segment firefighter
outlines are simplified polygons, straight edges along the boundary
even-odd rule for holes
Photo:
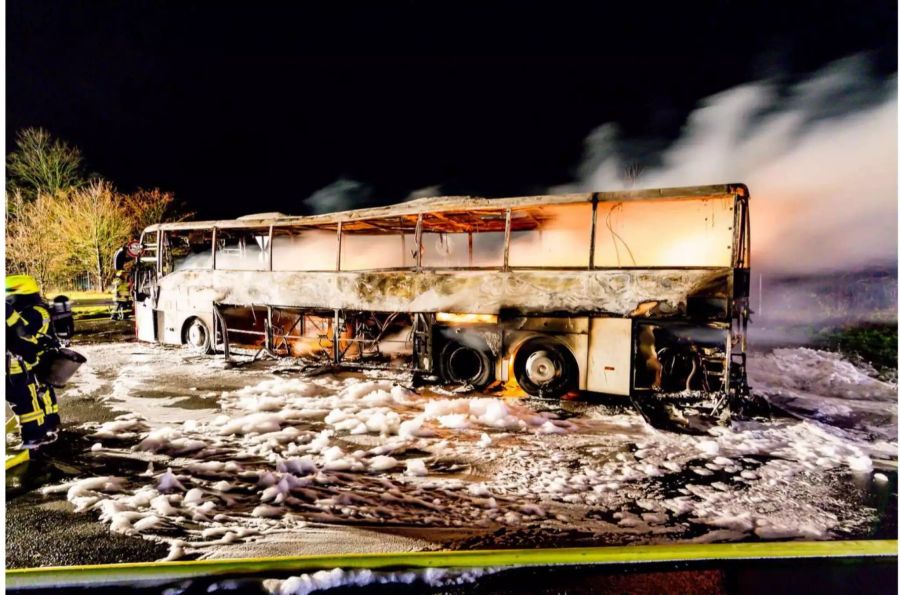
[[[34,363],[36,368],[49,356],[48,351],[57,349],[61,346],[56,334],[48,304],[42,299],[38,285],[32,277],[27,275],[14,275],[7,278],[7,299],[12,298],[12,304],[24,321],[27,334],[36,338],[38,342],[38,349]],[[40,402],[44,410],[49,431],[54,431],[60,423],[56,393],[52,386],[42,382],[37,373],[35,377]]]
[[[131,300],[129,286],[123,271],[120,270],[116,272],[112,287],[113,296],[115,304],[115,308],[111,316],[111,320],[125,320],[127,315],[128,307]]]
[[[7,398],[21,426],[23,448],[34,448],[54,440],[60,421],[55,392],[51,386],[42,383],[35,377],[35,370],[48,350],[59,345],[54,335],[48,308],[41,300],[38,286],[32,277],[25,275],[12,275],[6,279],[7,351]]]

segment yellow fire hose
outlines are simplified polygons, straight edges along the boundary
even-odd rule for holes
[[[5,469],[8,470],[30,460],[30,455],[28,450],[24,450],[20,451],[14,451],[6,453]]]
[[[528,567],[554,565],[603,565],[721,560],[847,558],[876,557],[897,558],[897,540],[870,540],[866,541],[771,542],[712,544],[680,544],[544,549],[491,550],[318,555],[283,557],[137,563],[15,569],[5,571],[7,589],[21,589],[86,586],[145,581],[163,582],[208,576],[245,576],[269,573],[300,573],[333,568],[366,568],[370,569],[443,567],[448,568],[496,567]]]
[[[8,470],[22,463],[26,462],[30,459],[30,455],[28,449],[19,451],[13,450],[11,451],[7,449],[5,455],[5,469]],[[8,434],[18,431],[18,423],[16,417],[11,417],[6,420],[5,433]]]

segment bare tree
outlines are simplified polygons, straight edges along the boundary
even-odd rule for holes
[[[108,265],[110,255],[131,237],[132,220],[123,199],[108,182],[98,180],[90,183],[86,186],[69,193],[68,200],[59,202],[54,223],[55,227],[53,231],[68,247],[67,251],[70,261],[76,264],[81,270],[92,271],[96,277],[98,289],[103,291],[111,272]]]
[[[33,200],[25,200],[19,190],[13,191],[8,197],[17,214],[7,213],[7,271],[32,274],[44,287],[49,283],[65,283],[76,275],[87,272],[95,281],[94,285],[103,290],[112,273],[108,264],[109,257],[128,239],[135,238],[148,225],[166,220],[180,220],[192,213],[173,214],[174,195],[157,190],[141,190],[129,195],[122,195],[108,182],[96,180],[84,187],[53,195],[41,193]]]
[[[7,155],[8,197],[6,214],[7,236],[7,270],[34,275],[41,284],[65,282],[76,274],[88,273],[95,278],[95,285],[102,291],[112,273],[107,265],[110,255],[128,239],[136,237],[148,225],[166,220],[181,220],[194,214],[178,210],[172,194],[155,189],[138,191],[127,195],[120,194],[110,183],[98,178],[88,181],[84,175],[83,158],[79,149],[51,136],[45,129],[29,128],[18,133],[15,151]]]
[[[193,215],[194,213],[181,211],[176,204],[172,193],[162,191],[156,188],[150,190],[140,189],[128,195],[123,196],[124,206],[131,220],[132,234],[136,238],[147,226],[165,221],[180,221]]]
[[[7,216],[7,245],[6,257],[7,270],[11,272],[26,273],[34,276],[41,286],[45,287],[51,282],[58,281],[65,266],[67,255],[67,248],[56,233],[53,233],[53,226],[50,221],[58,211],[57,203],[64,199],[60,196],[41,194],[31,201],[24,201],[20,192],[12,192],[10,196],[9,203],[16,206],[17,215],[13,217]]]
[[[59,139],[53,138],[49,132],[41,128],[27,128],[18,133],[16,141],[16,150],[7,155],[7,176],[9,190],[18,190],[26,201],[35,199],[41,193],[55,195],[59,192],[83,186],[86,182],[82,153],[79,149]]]

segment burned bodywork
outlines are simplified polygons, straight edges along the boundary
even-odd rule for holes
[[[188,343],[205,350],[241,345],[274,355],[309,355],[337,364],[409,365],[421,377],[491,390],[507,390],[552,397],[579,390],[632,397],[638,404],[660,394],[707,395],[734,395],[744,390],[743,357],[749,270],[749,194],[743,185],[715,186],[507,199],[441,198],[314,217],[263,216],[241,220],[159,225],[146,230],[145,288],[138,292],[138,328],[141,338],[169,343]]]
[[[257,280],[258,273],[223,271],[208,273],[189,271],[161,280],[160,309],[167,311],[195,311],[200,306],[218,303],[239,305],[270,304],[298,306],[326,303],[334,308],[380,311],[437,312],[496,314],[506,310],[518,310],[524,314],[547,313],[649,317],[686,316],[691,308],[699,308],[700,300],[716,299],[727,301],[732,284],[729,270],[663,270],[610,270],[579,272],[547,271],[422,272],[414,275],[404,272],[341,273],[327,276],[316,273],[268,273],[264,285]],[[656,304],[642,313],[642,304]],[[728,309],[722,308],[720,315],[724,317]]]

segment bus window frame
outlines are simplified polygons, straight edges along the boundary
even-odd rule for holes
[[[211,270],[216,271],[253,272],[272,272],[272,238],[273,226],[245,225],[246,226],[213,227],[213,235],[212,262],[213,266]],[[244,231],[267,228],[267,233],[266,235],[267,241],[265,253],[268,261],[265,268],[244,269],[218,268],[217,248],[219,231],[238,230]],[[263,253],[263,249],[259,252]]]
[[[193,228],[185,228],[166,230],[157,230],[158,241],[157,252],[157,273],[160,278],[168,276],[176,272],[187,271],[215,271],[215,253],[216,227],[209,228],[199,227]],[[165,273],[163,268],[165,261],[164,249],[168,246],[166,240],[174,231],[176,236],[179,233],[193,232],[195,231],[203,232],[210,231],[211,251],[211,264],[210,268],[182,269],[179,271],[174,268],[174,260],[173,263],[173,270]]]
[[[622,270],[712,270],[726,268],[749,268],[751,255],[748,248],[750,241],[749,199],[738,193],[731,196],[734,205],[733,238],[731,246],[731,262],[729,266],[688,265],[600,266],[596,264],[597,249],[596,238],[599,200],[598,193],[594,193],[590,201],[583,201],[591,206],[591,219],[588,262],[587,266],[509,266],[512,212],[516,207],[506,207],[502,209],[504,218],[503,259],[501,264],[488,266],[423,266],[422,240],[425,233],[438,233],[425,230],[424,217],[430,213],[452,212],[457,209],[442,211],[421,211],[416,214],[416,224],[414,230],[416,257],[413,265],[400,267],[381,267],[368,269],[348,270],[341,267],[341,255],[346,246],[343,235],[351,233],[345,229],[345,219],[334,222],[337,239],[335,269],[321,269],[305,271],[280,271],[276,272],[330,273],[398,272],[485,271],[503,272],[553,270],[593,271]],[[231,270],[249,272],[272,272],[274,264],[274,233],[276,229],[308,228],[317,226],[302,224],[276,224],[266,226],[240,225],[212,226],[212,268],[199,270]],[[266,268],[252,269],[223,269],[218,266],[218,238],[221,231],[231,229],[247,230],[268,227],[266,256],[268,260]],[[156,248],[156,272],[162,277],[165,240],[164,234],[203,229],[198,228],[157,229]],[[354,219],[353,222],[378,221],[386,216],[375,216],[362,219]],[[457,232],[468,234],[471,247],[472,237],[479,231]],[[489,210],[475,208],[470,211]],[[702,200],[690,198],[685,200]]]
[[[732,236],[732,242],[729,248],[732,254],[729,265],[643,265],[599,266],[595,265],[595,261],[597,213],[599,202],[619,202],[617,201],[599,201],[594,198],[591,244],[590,270],[606,271],[615,270],[708,270],[737,269],[739,251],[744,252],[744,268],[750,268],[749,239],[749,211],[747,198],[739,193],[730,195],[733,207]],[[702,200],[715,197],[692,197],[683,199],[687,201]],[[740,232],[742,228],[746,230],[746,234],[743,238],[743,243],[739,245],[740,237]]]
[[[139,240],[142,246],[145,246],[145,238],[148,233],[152,233],[156,234],[154,245],[152,246],[153,252],[153,258],[154,268],[156,268],[158,258],[159,246],[159,239],[163,231],[161,230],[155,230],[148,232],[145,228],[141,233]],[[142,253],[138,258],[139,262],[144,262]]]
[[[595,192],[594,198],[590,201],[567,203],[560,205],[548,205],[551,206],[563,206],[568,207],[578,205],[590,205],[592,213],[591,215],[590,234],[588,245],[587,264],[578,266],[568,265],[552,266],[548,265],[516,266],[510,266],[508,265],[511,236],[514,232],[511,228],[512,216],[512,211],[519,207],[512,207],[507,209],[506,253],[504,270],[509,271],[545,271],[562,270],[583,271],[594,270],[594,250],[597,203]]]
[[[335,232],[337,235],[337,262],[334,269],[328,269],[296,270],[297,271],[284,270],[274,271],[274,233],[276,230],[289,229],[301,230],[320,229],[326,229],[328,228],[308,225],[296,224],[288,224],[280,225],[274,224],[269,226],[270,230],[269,249],[269,271],[281,273],[333,273],[340,272],[340,249],[341,239],[340,241],[341,222],[339,221],[336,226]]]
[[[327,271],[328,272],[362,273],[369,272],[419,272],[422,270],[421,265],[421,235],[420,230],[423,213],[418,213],[416,223],[413,233],[416,250],[416,256],[415,261],[412,265],[396,267],[380,267],[361,269],[345,269],[342,265],[343,250],[347,247],[343,237],[345,235],[353,235],[356,230],[350,231],[345,230],[343,225],[346,221],[342,220],[337,222],[338,243],[337,260],[337,271]],[[377,216],[366,218],[354,219],[353,222],[365,223],[369,221],[375,221],[393,218],[397,216]],[[396,235],[408,235],[407,231],[398,231]]]
[[[504,221],[503,238],[503,256],[500,264],[485,266],[426,266],[422,264],[422,239],[425,234],[440,233],[426,230],[424,220],[426,214],[457,212],[460,209],[448,210],[436,210],[419,213],[417,232],[417,244],[419,271],[439,272],[444,271],[487,271],[508,272],[508,249],[510,233],[509,227],[510,207],[502,208]],[[469,248],[469,261],[471,262],[473,255],[472,251],[474,234],[486,232],[471,230],[466,232],[456,232],[466,234]],[[470,212],[496,210],[487,208],[466,209]],[[498,229],[486,233],[499,233]]]

